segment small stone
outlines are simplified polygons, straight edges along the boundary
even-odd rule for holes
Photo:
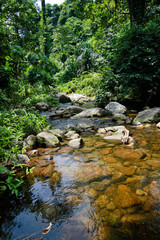
[[[121,224],[121,213],[119,209],[117,209],[113,212],[110,212],[108,218],[108,223],[112,226],[117,226]]]
[[[42,174],[44,177],[51,177],[53,174],[54,170],[54,166],[53,165],[49,165],[43,169]]]
[[[142,196],[146,196],[148,194],[146,192],[140,189],[137,189],[136,192],[137,195]]]
[[[49,104],[48,104],[44,102],[40,102],[36,104],[36,109],[40,110],[41,111],[46,111],[50,108]]]
[[[146,163],[148,165],[151,167],[152,167],[153,170],[160,169],[160,160],[156,159],[150,159],[152,160],[147,160]]]
[[[98,194],[97,195],[97,191],[91,188],[87,190],[86,194],[91,198],[96,198]]]
[[[159,203],[160,195],[160,183],[156,181],[152,181],[152,182],[149,186],[149,196],[150,194],[153,198],[158,200]]]
[[[99,133],[97,134],[105,134],[106,132],[105,128],[99,128],[97,132]]]
[[[121,220],[122,223],[135,223],[133,224],[140,222],[138,223],[148,222],[146,221],[150,220],[151,215],[149,214],[133,214],[131,215],[123,216]]]
[[[36,136],[32,135],[30,135],[24,140],[23,144],[23,148],[24,146],[27,151],[33,149],[35,146],[36,148]]]
[[[132,166],[128,167],[122,167],[119,169],[121,173],[122,173],[127,176],[131,176],[134,175],[135,172],[137,168],[138,167]]]
[[[80,135],[77,133],[73,134],[70,138],[71,139],[75,139],[79,138]]]
[[[108,196],[106,195],[103,195],[99,196],[95,202],[96,205],[101,208],[105,208],[107,204],[109,201]]]
[[[79,139],[74,139],[70,141],[69,140],[69,145],[74,148],[78,149],[79,148],[83,145],[83,139],[81,138],[77,138]]]
[[[27,155],[31,157],[36,156],[38,156],[39,152],[38,150],[31,150],[27,152]]]
[[[108,209],[106,210],[113,211],[115,209],[115,205],[112,201],[108,203],[106,207]]]
[[[106,189],[104,188],[106,188],[104,183],[102,182],[93,182],[91,185],[93,189],[97,190],[98,191],[102,191]]]
[[[156,127],[159,128],[160,128],[160,122],[158,123],[157,123]]]
[[[61,174],[57,172],[54,172],[50,178],[50,180],[54,181],[55,183],[59,183],[61,180]]]
[[[30,160],[27,155],[23,154],[18,154],[18,160],[14,160],[16,161],[16,164],[27,164],[31,161]]]
[[[34,174],[32,175],[36,177],[37,175],[37,177],[42,176],[42,174],[43,168],[39,167],[34,167],[33,170],[32,174]]]
[[[71,135],[72,137],[75,133],[76,135],[76,131],[70,131],[64,135],[66,136],[64,137],[71,138]]]
[[[117,172],[113,174],[112,179],[112,183],[116,183],[125,181],[126,178],[124,174],[120,172]]]

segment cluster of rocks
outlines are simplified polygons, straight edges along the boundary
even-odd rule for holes
[[[129,135],[129,131],[123,126],[118,126],[99,128],[91,124],[86,126],[85,123],[80,123],[77,125],[71,125],[66,127],[68,132],[65,132],[59,129],[44,130],[36,136],[32,135],[28,136],[28,138],[24,141],[23,146],[28,150],[33,149],[37,147],[55,147],[61,143],[63,136],[70,140],[68,144],[74,148],[78,148],[84,145],[83,140],[78,134],[82,131],[86,131],[91,130],[95,132],[102,137],[107,140],[117,140],[123,143],[128,144],[128,146],[133,146],[134,142],[132,137]],[[82,118],[89,117],[102,117],[108,115],[112,115],[113,117],[117,117],[123,114],[127,111],[126,107],[116,102],[110,102],[105,108],[105,110],[100,108],[85,109],[78,106],[70,106],[60,112],[56,114],[50,115],[50,119],[57,117],[57,116],[62,117]],[[143,126],[143,123],[149,123],[156,122],[160,121],[160,108],[153,108],[139,112],[135,119],[133,121],[134,125]],[[27,163],[29,160],[25,154],[19,154],[18,157],[19,158],[18,163]],[[158,123],[156,127],[160,128],[160,123]]]
[[[34,156],[38,154],[36,148],[39,147],[54,147],[59,145],[63,138],[67,138],[69,147],[70,146],[73,148],[78,148],[82,147],[84,143],[82,139],[79,134],[81,132],[90,130],[96,133],[102,137],[107,140],[117,140],[128,145],[129,146],[133,146],[134,142],[132,137],[129,135],[129,131],[123,126],[118,126],[98,128],[92,124],[86,124],[85,122],[81,122],[77,125],[66,126],[66,132],[59,129],[44,130],[35,136],[31,134],[23,143],[23,147],[25,147],[27,151],[32,150],[29,154]],[[70,105],[64,109],[55,111],[55,113],[50,115],[50,119],[65,118],[73,118],[71,119],[84,118],[103,117],[110,116],[114,120],[118,121],[118,123],[130,123],[131,121],[127,115],[126,117],[127,108],[121,104],[117,102],[110,102],[104,109],[96,107],[88,109],[86,109],[76,105]],[[158,108],[153,108],[139,112],[133,121],[134,125],[143,127],[143,124],[155,122],[159,122],[156,127],[160,128],[160,108],[156,107]],[[90,100],[83,95],[77,94],[71,94],[69,97],[65,94],[61,94],[57,92],[56,96],[60,103],[68,103],[82,101],[86,101]],[[40,102],[36,104],[36,109],[42,111],[46,111],[50,109],[50,106],[46,103]],[[27,155],[22,154],[18,154],[18,163],[28,163],[29,159]]]
[[[49,129],[51,130],[45,129],[36,135],[30,135],[24,140],[23,145],[23,146],[26,150],[27,155],[25,154],[18,154],[18,159],[17,163],[26,164],[28,164],[30,160],[28,156],[33,157],[33,156],[37,156],[39,154],[37,148],[53,148],[61,145],[59,144],[65,139],[67,139],[68,145],[75,149],[83,146],[83,140],[78,133],[74,130],[70,130],[70,128],[68,125],[68,130],[64,131],[63,131],[59,129]]]
[[[133,138],[130,136],[129,135],[129,131],[123,126],[112,126],[114,127],[99,128],[97,132],[97,134],[98,134],[104,138],[104,139],[109,140],[115,140],[122,141],[122,143],[127,144],[129,145],[127,146],[133,146],[134,142]]]
[[[62,110],[57,111],[53,114],[50,115],[50,119],[65,118],[71,117],[74,118],[85,118],[100,117],[104,117],[108,116],[112,118],[112,119],[116,121],[121,120],[121,121],[130,123],[130,119],[123,113],[126,113],[127,110],[125,106],[116,102],[110,102],[104,109],[97,107],[92,108],[88,109],[85,109],[79,106],[73,105],[74,106],[69,106],[66,108]]]

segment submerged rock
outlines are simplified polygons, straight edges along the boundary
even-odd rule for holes
[[[61,180],[61,173],[58,172],[54,172],[50,178],[50,182],[51,181],[55,183],[59,183]]]
[[[42,176],[47,177],[51,177],[55,171],[54,166],[53,165],[49,165],[45,167],[42,172]]]
[[[109,199],[107,195],[100,195],[95,202],[96,205],[101,208],[105,208],[108,203],[109,203]]]
[[[141,204],[141,201],[140,200],[134,192],[132,192],[130,188],[124,185],[119,185],[117,190],[116,193],[114,200],[115,205],[119,208],[127,208],[137,205]]]
[[[149,186],[149,193],[148,191],[149,195],[151,195],[154,199],[158,200],[158,205],[160,202],[160,183],[157,181],[152,181],[152,182]]]
[[[133,121],[134,124],[138,125],[142,123],[147,123],[156,122],[160,121],[160,108],[158,107],[153,108],[149,109],[139,112],[135,119]]]
[[[121,146],[121,147],[115,149],[114,153],[113,154],[114,156],[119,158],[124,161],[131,162],[138,162],[138,161],[146,156],[145,153],[144,153],[138,149],[130,149],[126,147]]]
[[[102,167],[97,165],[97,163],[93,162],[88,162],[90,163],[85,163],[81,165],[81,169],[75,173],[75,177],[77,181],[77,182],[82,183],[89,183],[97,181],[104,179],[109,179],[109,175],[106,172]]]
[[[109,213],[107,223],[108,221],[109,225],[114,226],[119,226],[121,223],[121,213],[119,209],[118,209],[114,210],[114,211]]]
[[[115,183],[123,182],[126,178],[124,174],[120,172],[115,172],[112,177],[112,183],[116,184]]]
[[[152,160],[147,160],[146,163],[148,165],[153,169],[151,170],[159,170],[160,168],[160,160],[158,159],[150,159]]]
[[[127,176],[131,176],[134,175],[135,172],[137,168],[136,166],[132,166],[128,167],[120,167],[119,171],[125,175]]]

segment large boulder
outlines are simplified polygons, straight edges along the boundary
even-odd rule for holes
[[[43,132],[47,132],[52,134],[58,138],[60,142],[62,142],[62,138],[64,134],[64,131],[59,129],[53,129],[47,130],[49,129],[43,129]]]
[[[109,113],[105,110],[101,108],[90,108],[92,109],[87,109],[78,114],[77,114],[73,117],[75,118],[90,117],[101,117],[109,115],[107,114]]]
[[[111,102],[107,105],[106,105],[105,109],[110,112],[110,113],[114,115],[117,114],[122,114],[126,112],[127,110],[127,108],[123,105],[117,102]]]
[[[49,104],[48,104],[44,102],[38,102],[36,105],[36,109],[40,110],[41,111],[45,111],[49,110],[50,107]]]
[[[60,103],[66,103],[71,102],[71,100],[67,95],[58,93],[57,95],[56,93],[56,96],[58,99]]]
[[[99,134],[104,136],[104,139],[109,140],[116,140],[121,141],[126,144],[129,144],[131,147],[133,144],[133,138],[129,136],[129,131],[123,126],[114,126],[112,127],[108,127],[103,129],[99,129],[98,132]]]
[[[143,123],[159,122],[160,120],[160,108],[158,107],[153,108],[149,109],[139,112],[135,119],[134,118],[133,123],[137,125]]]
[[[36,137],[38,145],[40,146],[53,147],[57,146],[59,143],[59,139],[54,135],[50,132],[44,132],[46,131],[42,132],[38,134],[37,135]]]
[[[88,101],[90,99],[88,98],[84,95],[75,93],[72,93],[68,95],[70,97],[71,101],[75,102],[79,102],[80,100],[80,102],[84,101]]]
[[[75,139],[79,138],[79,134],[77,133],[75,132],[77,131],[72,131],[74,130],[67,132],[65,135],[66,137],[71,139]]]

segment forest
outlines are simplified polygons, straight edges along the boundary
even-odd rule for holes
[[[61,92],[70,93],[81,93],[91,97],[95,97],[95,105],[103,108],[109,101],[117,101],[131,108],[141,109],[159,106],[160,86],[160,0],[66,0],[62,5],[52,4],[46,4],[45,0],[41,0],[41,9],[38,5],[36,0],[1,0],[0,3],[0,163],[0,174],[7,176],[1,182],[1,193],[9,189],[14,194],[18,194],[18,188],[23,181],[15,176],[15,170],[17,166],[22,167],[15,163],[12,167],[8,167],[8,163],[17,156],[20,150],[17,144],[30,134],[36,134],[44,128],[49,127],[46,117],[33,110],[36,103],[43,101],[53,106],[59,105],[58,100],[54,97],[55,89],[59,89]]]

